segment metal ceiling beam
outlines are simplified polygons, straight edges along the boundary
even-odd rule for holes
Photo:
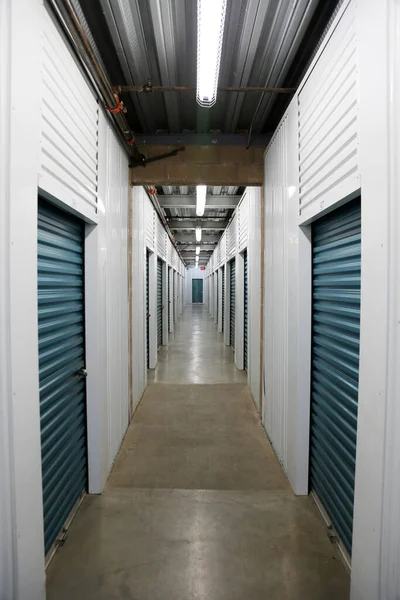
[[[194,231],[188,231],[187,233],[177,232],[173,235],[175,239],[178,244],[187,243],[191,243],[196,244],[196,237]],[[221,235],[213,235],[204,233],[202,236],[201,244],[207,243],[212,244],[217,244],[220,239]]]
[[[190,245],[190,246],[182,248],[181,245],[179,248],[181,253],[195,252],[196,245]],[[203,252],[211,252],[211,254],[214,250],[214,247],[204,246],[205,245],[200,245],[200,250]]]
[[[161,206],[165,208],[196,208],[196,196],[191,195],[158,195],[158,199]],[[219,196],[207,195],[205,210],[223,208],[232,209],[236,208],[242,196],[217,195]]]
[[[220,133],[212,134],[182,133],[176,134],[136,134],[136,144],[151,145],[157,146],[162,145],[175,146],[173,145],[185,146],[189,145],[208,146],[241,146],[246,147],[247,143],[247,134],[222,134]],[[252,136],[252,146],[261,147],[266,148],[271,138],[271,134],[265,135],[258,135]]]
[[[210,220],[205,220],[201,221],[199,220],[195,221],[183,220],[169,220],[168,224],[171,230],[188,229],[195,229],[200,226],[204,230],[218,230],[222,231],[226,228],[228,224],[227,220],[215,222]]]
[[[194,255],[185,255],[184,260],[185,258],[185,262],[192,261],[196,259],[197,255],[193,254]],[[204,262],[208,262],[210,258],[210,255],[202,256],[200,254],[199,258],[199,262],[204,261]]]

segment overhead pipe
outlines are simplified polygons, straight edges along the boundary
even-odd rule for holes
[[[50,0],[51,4],[57,13],[61,18],[62,24],[67,33],[72,38],[79,56],[93,80],[102,98],[106,108],[111,113],[116,124],[123,138],[129,149],[129,154],[134,156],[137,161],[143,161],[143,155],[141,155],[135,143],[135,134],[130,128],[125,115],[126,110],[111,86],[108,76],[104,68],[97,59],[98,51],[93,39],[89,39],[88,34],[90,30],[78,0]]]
[[[141,93],[164,92],[196,92],[196,87],[192,86],[155,86],[149,80],[148,83],[142,86],[122,85],[112,86],[116,93],[131,92]],[[292,94],[296,92],[296,88],[266,87],[248,86],[246,87],[241,86],[237,87],[219,87],[218,92],[257,92],[285,94]]]

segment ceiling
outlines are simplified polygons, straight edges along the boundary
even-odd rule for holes
[[[79,0],[83,11],[113,85],[145,85],[149,77],[154,85],[196,86],[196,0]],[[227,0],[227,6],[219,82],[220,86],[242,86],[296,87],[312,57],[319,40],[338,4],[338,0]],[[165,136],[181,133],[199,134],[220,132],[230,134],[249,131],[252,121],[254,135],[272,133],[292,96],[285,94],[250,92],[219,92],[216,105],[210,109],[198,107],[193,92],[122,93],[122,98],[128,110],[127,117],[135,133],[146,135],[148,144],[154,141],[148,137],[163,133],[164,144],[169,140]]]
[[[196,186],[158,186],[157,191],[157,197],[182,256],[186,264],[190,266],[195,264],[195,249],[198,244],[201,248],[199,262],[200,266],[206,265],[243,194],[245,188],[234,186],[208,186],[205,212],[203,217],[197,217],[196,212]],[[200,243],[196,243],[195,230],[198,226],[202,227],[202,239]]]
[[[196,86],[197,0],[71,0],[75,5],[80,4],[96,46],[96,57],[103,65],[113,86],[145,86],[149,79],[154,86]],[[251,86],[293,88],[298,86],[342,0],[228,0],[222,49],[219,85],[223,87],[247,87]],[[265,146],[293,95],[267,92],[218,92],[217,102],[211,109],[197,106],[195,92],[134,92],[120,93],[127,110],[126,117],[138,143],[176,145],[189,144],[206,145],[217,143],[228,145],[246,144],[250,138],[253,145]],[[229,187],[208,187],[205,217],[197,218],[195,208],[195,186],[159,186],[157,197],[183,258],[188,265],[195,264],[195,226],[202,226],[200,265],[206,265],[245,188]]]

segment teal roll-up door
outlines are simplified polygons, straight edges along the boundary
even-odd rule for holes
[[[157,259],[157,342],[158,348],[162,343],[163,309],[163,300],[162,277],[162,261],[159,259]]]
[[[244,254],[244,367],[246,371],[248,367],[248,271],[247,250]]]
[[[64,524],[87,487],[86,385],[85,380],[83,245],[83,226],[81,221],[44,202],[39,199],[38,222],[38,308],[40,413],[45,554],[49,552],[62,530]]]
[[[192,279],[192,303],[202,303],[203,301],[203,280],[201,279]]]
[[[224,325],[225,305],[225,267],[226,266],[222,267],[222,332],[224,332]]]
[[[147,364],[147,368],[149,368],[150,362],[150,346],[149,325],[150,314],[149,293],[149,259],[150,257],[148,251],[146,254],[146,342]]]
[[[218,323],[219,305],[219,295],[218,276],[218,271],[216,271],[214,275],[215,279],[215,286],[216,306],[216,320]]]
[[[170,278],[171,276],[169,267],[167,267],[168,277],[168,284],[167,282],[168,288],[167,292],[168,296],[168,332],[172,331],[171,330],[170,323],[170,306],[171,302],[170,285]]]
[[[359,358],[360,312],[361,255],[361,212],[360,201],[356,200],[316,222],[313,227],[313,328],[310,472],[311,486],[318,496],[347,550],[351,553],[352,538],[354,486],[356,452]]]
[[[230,344],[234,349],[235,345],[235,319],[236,297],[236,289],[235,285],[236,281],[235,274],[235,260],[230,261]]]

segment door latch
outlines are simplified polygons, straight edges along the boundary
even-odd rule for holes
[[[81,379],[86,378],[88,374],[86,369],[83,367],[79,369],[76,376],[77,379]]]

